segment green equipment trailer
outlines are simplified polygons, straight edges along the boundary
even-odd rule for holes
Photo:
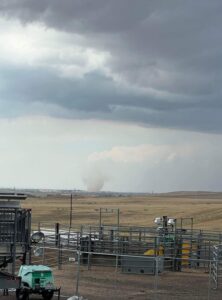
[[[42,295],[43,299],[46,300],[50,300],[53,298],[54,292],[58,292],[58,300],[60,297],[60,288],[56,288],[54,284],[54,280],[53,276],[52,271],[49,267],[42,265],[22,265],[19,270],[18,276],[21,277],[21,286],[16,291],[16,296],[17,300],[24,300],[28,299],[30,294],[38,294]]]

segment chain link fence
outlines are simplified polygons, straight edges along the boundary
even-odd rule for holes
[[[205,260],[200,262],[206,267],[193,266],[194,261],[185,259],[177,258],[158,256],[154,257],[130,255],[110,254],[103,253],[85,252],[64,247],[49,247],[42,245],[39,256],[33,256],[33,263],[38,265],[42,263],[53,267],[57,286],[62,286],[62,295],[65,298],[75,295],[90,300],[105,300],[144,299],[162,299],[166,300],[175,299],[181,300],[184,299],[206,300],[221,299],[222,283],[219,272],[216,283],[212,273],[215,260]],[[182,271],[169,271],[169,265],[179,264],[183,265]],[[219,270],[221,262],[222,261],[218,260],[217,271]]]

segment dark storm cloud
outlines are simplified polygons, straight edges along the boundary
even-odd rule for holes
[[[4,67],[2,64],[1,69],[3,76],[0,76],[1,82],[5,83],[0,90],[0,95],[1,99],[9,101],[15,98],[21,102],[28,102],[55,103],[65,108],[80,110],[87,112],[93,111],[98,112],[102,111],[106,112],[110,112],[117,106],[123,107],[127,106],[146,108],[148,102],[151,109],[165,110],[184,106],[183,102],[180,106],[176,103],[168,105],[163,101],[149,97],[149,99],[145,96],[131,91],[125,90],[116,85],[112,79],[101,74],[97,73],[90,73],[84,76],[84,78],[70,79],[60,77],[53,72],[43,68],[14,68]]]
[[[9,18],[19,18],[23,23],[38,22],[57,30],[80,34],[84,37],[84,43],[93,48],[109,52],[111,56],[108,63],[111,71],[124,79],[129,85],[133,85],[138,91],[118,85],[110,78],[96,72],[87,75],[82,79],[71,80],[59,77],[46,70],[17,70],[6,74],[10,89],[2,91],[2,97],[18,99],[22,101],[36,101],[44,103],[55,103],[59,106],[72,111],[79,111],[85,117],[93,117],[123,120],[143,123],[149,125],[221,132],[222,128],[222,102],[221,98],[222,64],[222,42],[221,37],[222,15],[222,2],[207,0],[188,1],[173,0],[155,0],[151,1],[145,0],[134,1],[130,0],[114,0],[110,1],[98,0],[91,1],[87,0],[50,0],[46,1],[38,0],[5,0],[0,3],[0,13]],[[23,82],[27,82],[25,88]],[[11,90],[15,91],[13,96]]]
[[[216,100],[211,102],[206,101],[200,108],[198,102],[190,104],[186,102],[175,101],[167,102],[157,97],[147,96],[119,88],[111,79],[96,73],[88,74],[84,78],[70,79],[59,77],[46,69],[20,68],[15,69],[1,66],[2,73],[5,77],[0,77],[0,79],[3,84],[0,90],[0,99],[8,104],[1,107],[1,115],[6,116],[16,116],[16,112],[12,114],[11,106],[17,111],[17,115],[25,114],[31,111],[32,105],[40,113],[45,113],[60,117],[75,118],[81,119],[92,118],[121,121],[134,122],[149,126],[176,128],[192,130],[211,131],[217,132],[222,128],[221,107],[221,102]],[[51,109],[53,105],[56,105],[57,109]]]

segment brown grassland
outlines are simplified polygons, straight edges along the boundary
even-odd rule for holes
[[[165,215],[176,218],[188,218],[193,217],[194,223],[194,228],[200,229],[217,230],[222,230],[222,222],[219,221],[222,219],[222,193],[173,193],[167,194],[141,196],[115,197],[95,197],[91,196],[83,197],[73,197],[73,225],[90,224],[98,224],[99,220],[99,208],[120,208],[120,225],[152,226],[154,217]],[[64,197],[29,198],[23,203],[23,207],[32,209],[32,220],[33,226],[39,222],[49,222],[51,223],[58,222],[69,225],[70,207],[70,196]],[[116,222],[116,218],[115,214],[104,214],[102,221],[106,224],[110,224]]]

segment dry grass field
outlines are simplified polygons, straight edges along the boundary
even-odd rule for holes
[[[173,193],[169,194],[165,194],[145,196],[111,197],[73,197],[73,226],[84,224],[98,224],[99,220],[99,208],[120,208],[120,225],[126,225],[151,226],[155,217],[165,215],[176,218],[188,218],[193,217],[194,223],[194,228],[201,229],[218,230],[222,230],[222,200],[222,193]],[[56,197],[49,197],[45,198],[29,198],[23,203],[23,207],[32,209],[32,221],[33,225],[38,224],[38,222],[45,223],[47,222],[52,223],[58,222],[69,225],[70,207],[70,196]],[[116,214],[104,214],[102,220],[104,224],[110,224],[116,222]]]

